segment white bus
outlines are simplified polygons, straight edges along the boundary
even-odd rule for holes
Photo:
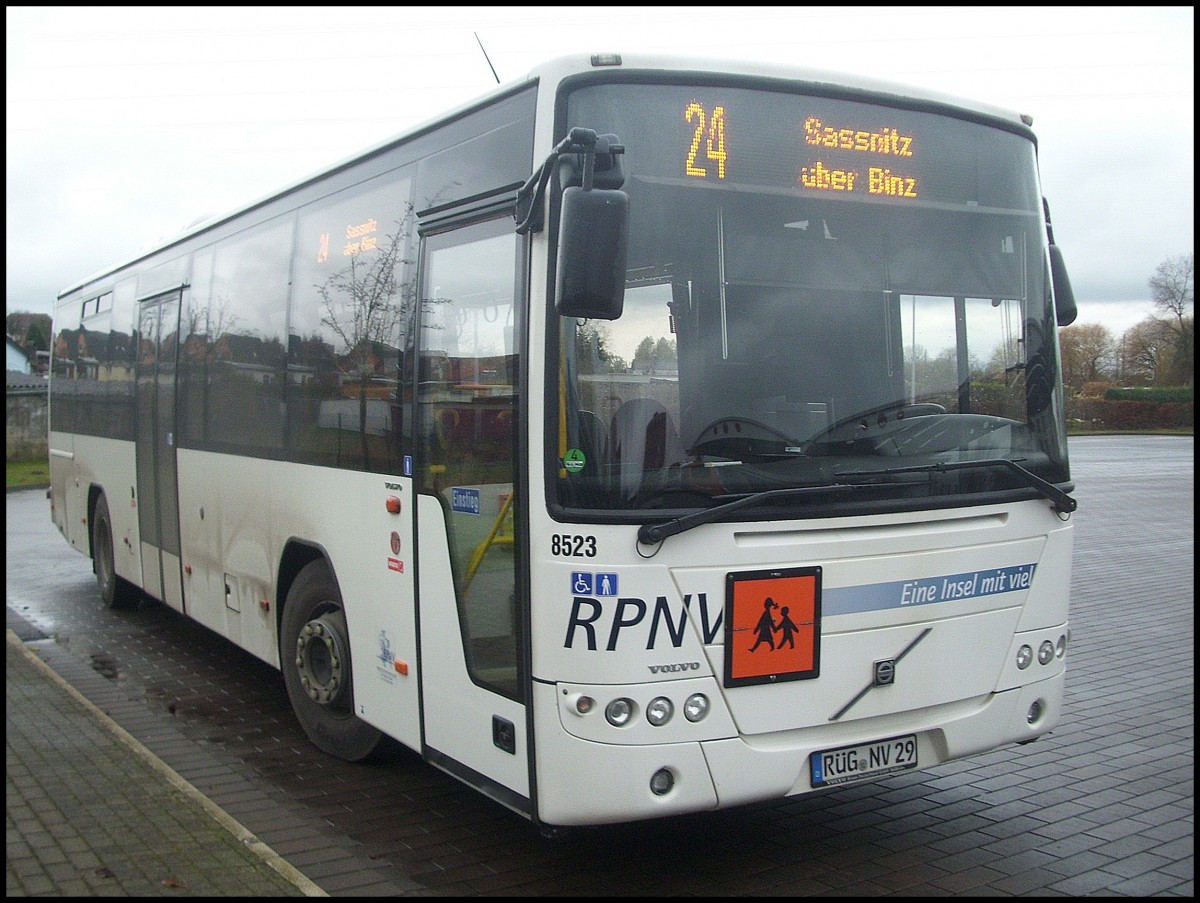
[[[1076,311],[1042,195],[1029,117],[889,84],[751,65],[600,55],[557,60],[467,106],[64,290],[57,300],[51,391],[52,517],[70,544],[93,559],[102,598],[114,606],[153,596],[281,670],[297,718],[319,751],[364,760],[389,738],[543,827],[630,821],[784,798],[1037,739],[1061,718],[1074,511],[1056,333]]]

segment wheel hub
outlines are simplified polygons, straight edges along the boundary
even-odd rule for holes
[[[302,687],[311,699],[321,705],[338,705],[342,700],[347,690],[347,683],[344,678],[347,663],[345,653],[348,648],[343,617],[340,612],[330,612],[307,622],[301,630],[296,645],[296,665]]]

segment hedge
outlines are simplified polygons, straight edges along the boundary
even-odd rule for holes
[[[1110,388],[1105,391],[1103,396],[1105,401],[1134,401],[1168,403],[1190,403],[1194,401],[1194,387],[1190,386],[1157,388],[1153,387],[1137,388]]]
[[[1107,393],[1104,400],[1083,398],[1068,399],[1066,412],[1069,425],[1076,424],[1087,429],[1137,430],[1174,429],[1194,429],[1194,403],[1120,400],[1109,400]]]

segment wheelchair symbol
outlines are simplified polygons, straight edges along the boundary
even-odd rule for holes
[[[616,596],[618,592],[618,575],[614,573],[604,573],[572,572],[572,593],[577,596]]]

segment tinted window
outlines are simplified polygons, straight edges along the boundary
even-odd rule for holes
[[[200,447],[267,456],[281,456],[284,444],[284,398],[286,322],[289,265],[292,243],[291,218],[264,225],[220,243],[212,251],[197,254],[192,286],[183,305],[180,328],[184,345],[180,363],[183,386],[180,420],[185,427],[183,441]]]
[[[414,292],[410,282],[416,267],[407,266],[413,220],[409,180],[391,177],[339,193],[322,205],[300,216],[295,253],[293,294],[288,334],[286,389],[290,458],[306,463],[396,473],[400,471],[401,376]]]

